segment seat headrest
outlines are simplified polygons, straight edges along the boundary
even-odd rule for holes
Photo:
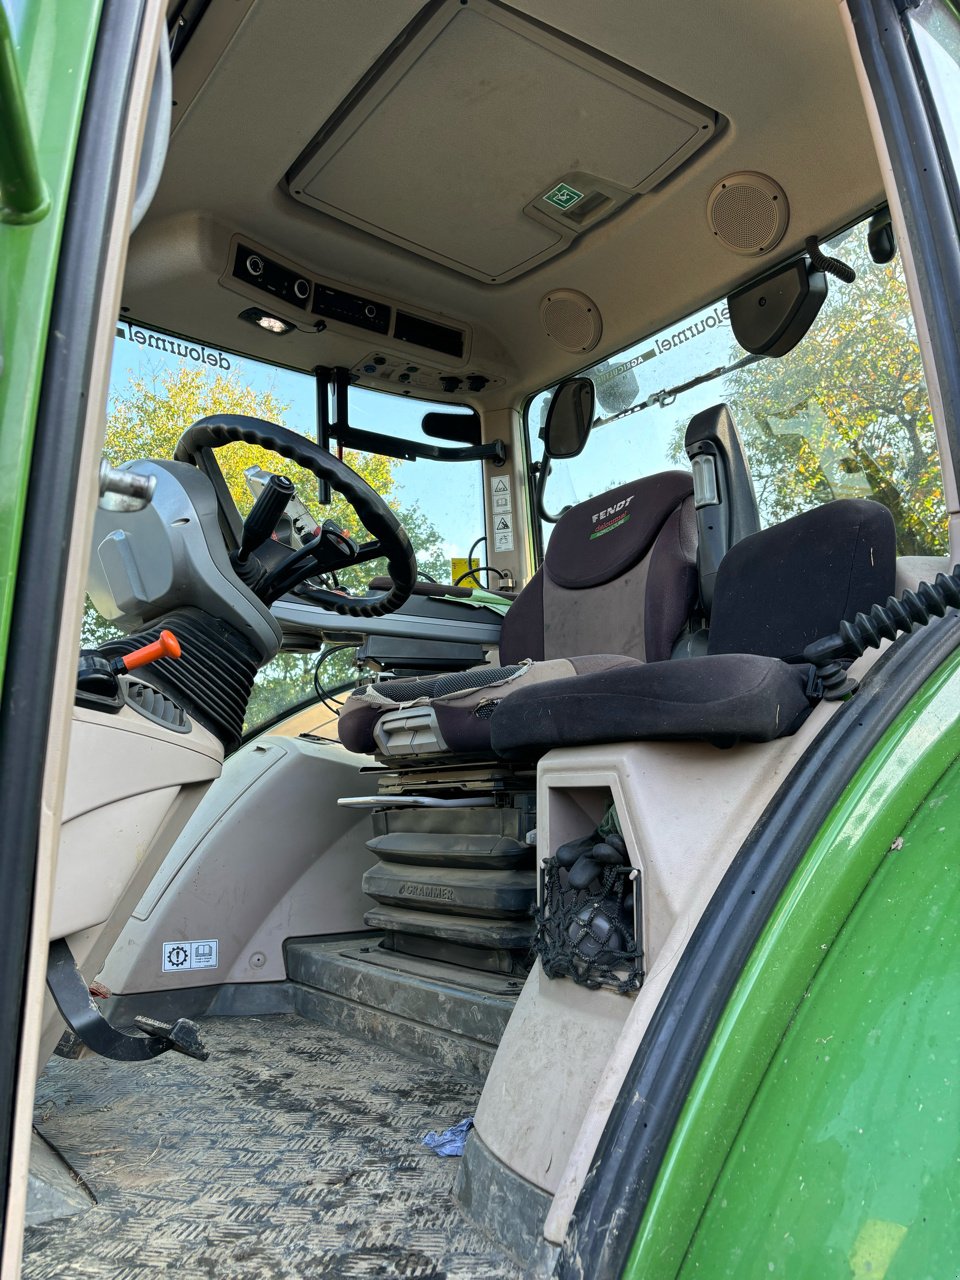
[[[894,520],[887,508],[870,500],[846,499],[828,503],[749,536],[731,548],[719,566],[710,626],[708,653],[749,653],[797,661],[808,644],[836,631],[841,621],[884,601],[895,590],[896,538]]]
[[[691,474],[680,471],[668,471],[628,483],[580,503],[562,516],[552,533],[544,561],[545,571],[557,585],[569,589],[586,589],[608,582],[629,570],[647,553],[666,520],[683,500],[693,494]]]

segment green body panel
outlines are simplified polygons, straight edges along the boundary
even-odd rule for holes
[[[951,1162],[952,1189],[942,1179],[930,1195],[960,1203],[960,1132],[955,1111],[957,1022],[960,993],[955,949],[957,917],[955,835],[960,807],[960,779],[952,766],[960,753],[960,655],[953,655],[903,712],[865,762],[815,839],[768,923],[727,1006],[684,1107],[651,1196],[625,1274],[633,1280],[687,1276],[879,1277],[883,1271],[851,1268],[861,1246],[878,1258],[896,1227],[863,1227],[870,1222],[918,1226],[919,1164],[928,1163],[931,1176]],[[954,1241],[945,1211],[918,1246],[925,1265],[895,1276],[952,1276],[956,1270],[932,1264]],[[905,1154],[915,1140],[928,1142],[927,1124],[938,1132],[937,1152]]]
[[[38,221],[49,212],[50,202],[39,172],[36,150],[23,92],[16,49],[10,24],[5,10],[0,6],[0,117],[3,121],[3,128],[0,132],[0,221],[16,225]]]
[[[3,482],[0,486],[0,689],[2,683],[36,415],[59,252],[78,132],[100,13],[100,0],[33,0],[19,26],[15,54],[27,120],[35,143],[36,173],[26,181],[39,180],[50,203],[44,216],[17,225],[0,219],[0,456],[3,466]],[[7,152],[29,167],[30,145],[22,134],[25,120],[7,91],[0,98],[0,133],[7,136]],[[13,62],[7,60],[6,75],[13,73]]]
[[[889,852],[824,963],[779,1048],[735,1144],[694,1241],[681,1275],[720,1277],[815,1276],[824,1280],[915,1280],[956,1275],[960,1253],[960,948],[960,879],[957,875],[957,833],[960,828],[960,766],[954,765],[904,831],[902,848]]]

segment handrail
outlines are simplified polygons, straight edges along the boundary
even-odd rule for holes
[[[11,27],[5,10],[0,5],[0,222],[19,225],[37,222],[50,210],[50,199],[40,173],[36,149],[30,125]]]

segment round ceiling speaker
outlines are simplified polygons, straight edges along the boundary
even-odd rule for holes
[[[756,172],[739,172],[727,176],[714,187],[708,198],[706,209],[707,219],[713,233],[727,248],[739,254],[756,256],[767,252],[778,244],[785,234],[789,219],[789,206],[783,189],[772,178]]]
[[[586,295],[572,289],[556,289],[545,295],[540,304],[540,319],[546,334],[558,345],[568,352],[587,352],[596,347],[602,333],[602,319],[597,305]]]

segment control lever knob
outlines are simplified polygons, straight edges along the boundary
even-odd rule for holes
[[[162,658],[178,659],[181,655],[181,647],[175,635],[170,630],[162,630],[157,640],[129,654],[114,659],[110,666],[119,674],[126,673]]]
[[[271,474],[264,485],[244,523],[241,544],[236,556],[237,563],[244,564],[253,550],[268,540],[275,532],[288,503],[295,494],[295,488],[291,480],[284,476]]]
[[[162,630],[157,640],[125,655],[108,658],[93,650],[80,650],[77,677],[77,693],[94,699],[94,709],[115,713],[122,709],[124,703],[120,691],[118,677],[161,658],[178,659],[181,655],[181,647],[175,635],[168,630]]]

